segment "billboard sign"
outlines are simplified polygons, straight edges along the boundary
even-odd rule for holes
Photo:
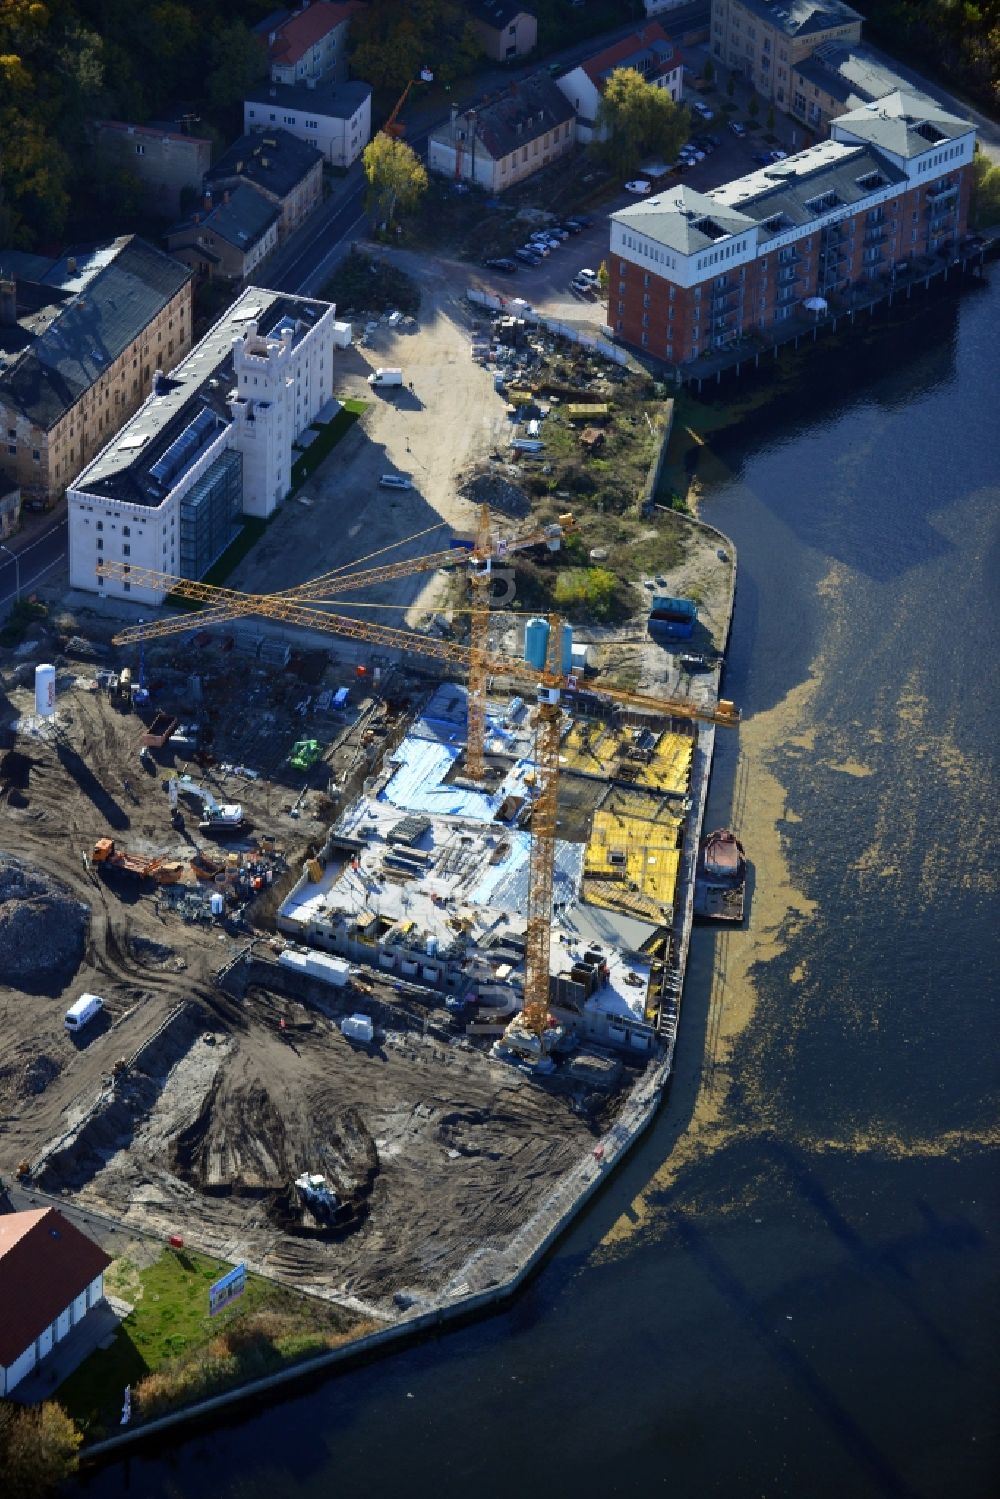
[[[246,1288],[246,1265],[241,1263],[209,1287],[209,1315],[214,1316],[243,1294]]]

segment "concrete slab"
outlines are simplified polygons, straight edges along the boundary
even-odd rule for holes
[[[131,1305],[113,1298],[107,1298],[91,1311],[52,1351],[11,1393],[10,1398],[21,1405],[35,1405],[49,1399],[64,1381],[97,1349],[108,1346],[115,1336],[120,1325],[133,1309]]]

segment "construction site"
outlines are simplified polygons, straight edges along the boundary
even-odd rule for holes
[[[0,728],[0,1172],[33,1191],[87,1207],[161,1242],[169,1236],[384,1320],[403,1319],[495,1283],[523,1263],[524,1227],[574,1207],[582,1170],[589,1181],[647,1122],[669,1074],[679,1020],[701,820],[716,728],[739,720],[718,689],[732,568],[713,535],[700,538],[667,581],[679,593],[696,568],[720,581],[698,671],[639,624],[576,637],[558,617],[495,609],[522,555],[539,576],[578,528],[568,512],[495,519],[481,506],[466,531],[402,493],[369,505],[375,551],[358,557],[357,530],[318,529],[307,509],[281,516],[271,538],[309,522],[323,546],[320,575],[241,592],[107,560],[99,572],[169,596],[168,611],[141,623],[134,610],[61,612],[1,659]],[[372,436],[342,457],[337,482],[371,459]],[[81,1029],[70,1028],[71,1007],[100,1000]],[[272,538],[252,566],[276,574]],[[337,497],[318,481],[313,494],[321,509]],[[375,415],[392,432],[399,412]]]

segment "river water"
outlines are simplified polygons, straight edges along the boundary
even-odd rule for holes
[[[726,690],[745,710],[739,736],[722,736],[708,822],[736,821],[753,864],[752,913],[747,931],[695,934],[673,1095],[649,1135],[522,1297],[502,1314],[86,1479],[90,1499],[130,1494],[157,1499],[278,1499],[339,1493],[454,1496],[679,1494],[685,1496],[985,1496],[1000,1491],[998,1430],[990,1392],[998,1345],[997,908],[996,772],[1000,464],[995,351],[1000,319],[1000,275],[991,288],[925,304],[897,329],[816,352],[781,398],[702,452],[703,514],[735,539],[741,568]]]

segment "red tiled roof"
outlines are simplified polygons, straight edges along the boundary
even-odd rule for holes
[[[342,3],[336,3],[332,0],[315,0],[306,9],[291,17],[276,29],[275,41],[270,49],[273,60],[291,64],[297,62],[305,52],[352,15],[362,8],[358,0],[346,0]]]
[[[111,1257],[53,1207],[0,1215],[0,1364],[10,1366],[45,1328],[111,1263]]]
[[[628,60],[645,49],[654,46],[663,53],[663,57],[654,70],[654,75],[669,71],[680,63],[680,55],[671,40],[659,22],[654,21],[648,23],[641,29],[580,64],[594,85],[600,90],[608,72],[616,67],[628,65]],[[669,55],[664,49],[669,49]]]

